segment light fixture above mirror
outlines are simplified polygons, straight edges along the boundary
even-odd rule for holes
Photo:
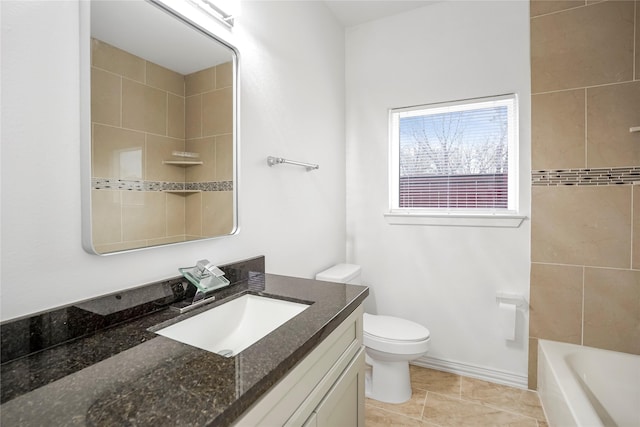
[[[144,0],[126,1],[93,0],[81,3],[83,43],[81,78],[84,95],[82,101],[83,187],[83,247],[91,253],[106,254],[235,234],[237,227],[237,55],[235,49],[200,27],[196,27],[176,12]]]
[[[221,21],[225,24],[231,27],[234,25],[235,18],[239,17],[240,11],[240,0],[188,0],[192,3],[196,5],[208,14]]]

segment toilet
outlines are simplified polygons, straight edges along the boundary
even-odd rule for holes
[[[428,329],[421,325],[406,319],[390,316],[364,313],[363,318],[363,340],[365,348],[365,361],[371,368],[365,374],[365,395],[369,398],[388,403],[402,403],[407,401],[412,397],[409,368],[409,361],[414,360],[426,354],[429,348],[430,333]],[[315,280],[354,284],[360,284],[361,267],[353,264],[338,264],[317,274]]]

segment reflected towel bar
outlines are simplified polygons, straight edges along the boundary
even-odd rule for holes
[[[268,166],[273,166],[277,164],[289,164],[301,166],[305,167],[307,171],[316,170],[314,169],[319,169],[319,165],[295,161],[277,157],[269,156],[268,155],[267,162]]]
[[[638,132],[640,132],[640,126],[634,126],[636,127],[631,127],[630,130],[631,133]]]

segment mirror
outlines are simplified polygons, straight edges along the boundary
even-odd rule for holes
[[[86,93],[82,101],[83,155],[83,245],[89,253],[106,254],[235,234],[237,227],[237,186],[236,171],[237,127],[237,54],[233,47],[158,4],[142,0],[130,1],[92,0],[81,4],[81,21],[91,21],[80,30],[86,45],[83,49],[81,85]]]

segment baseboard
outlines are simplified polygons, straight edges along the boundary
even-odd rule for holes
[[[527,376],[519,375],[514,373],[453,361],[435,358],[427,356],[424,356],[411,362],[414,365],[474,378],[486,381],[523,389],[527,389],[528,385]]]

